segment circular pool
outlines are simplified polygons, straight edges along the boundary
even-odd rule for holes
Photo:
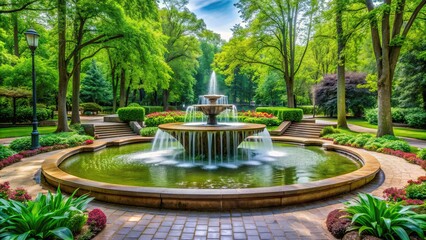
[[[296,143],[301,147],[284,143],[275,143],[274,149],[283,154],[271,161],[267,159],[252,159],[246,162],[236,160],[232,167],[220,166],[214,170],[206,170],[199,166],[184,167],[177,164],[166,164],[148,151],[143,153],[143,148],[150,149],[149,138],[135,137],[107,142],[97,141],[93,144],[64,150],[46,160],[42,167],[42,173],[47,183],[56,186],[60,185],[63,191],[72,192],[79,187],[79,195],[88,192],[98,200],[116,203],[152,207],[182,209],[215,210],[279,206],[305,202],[324,198],[351,191],[371,181],[381,167],[376,159],[364,151],[342,146],[334,145],[321,140],[314,140],[282,137],[274,139],[275,141]],[[119,148],[111,146],[125,145]]]

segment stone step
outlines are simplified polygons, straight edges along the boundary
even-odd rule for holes
[[[119,134],[103,135],[96,135],[98,136],[97,139],[103,139],[107,138],[122,137],[133,136],[137,136],[137,135],[133,133],[129,134],[131,133],[127,134]]]
[[[123,132],[131,132],[133,131],[129,128],[125,128],[127,129],[101,129],[103,130],[95,129],[96,134],[97,133],[108,133]]]

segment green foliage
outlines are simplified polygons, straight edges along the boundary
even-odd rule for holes
[[[367,121],[371,124],[373,124],[377,125],[378,121],[378,116],[377,109],[369,109],[365,111],[365,117]]]
[[[70,216],[67,226],[74,235],[80,233],[83,227],[86,223],[88,218],[87,214],[84,213],[80,211],[74,211],[70,213]]]
[[[297,106],[297,108],[302,109],[304,114],[313,114],[314,106],[310,105],[305,105],[307,106]]]
[[[5,239],[25,239],[29,238],[44,239],[50,239],[54,238],[65,239],[73,239],[73,235],[69,228],[69,222],[73,214],[77,212],[82,214],[86,210],[88,203],[94,198],[89,198],[86,194],[74,199],[75,192],[68,198],[64,197],[58,187],[57,193],[53,195],[50,191],[45,195],[39,193],[35,200],[26,202],[26,204],[12,200],[0,199],[0,238]]]
[[[384,200],[382,200],[369,194],[359,194],[359,199],[358,199],[351,203],[347,203],[345,211],[350,215],[349,217],[352,223],[351,227],[347,231],[358,230],[359,234],[367,234],[384,239],[395,239],[410,240],[410,234],[416,234],[419,238],[424,238],[424,232],[426,229],[426,215],[418,214],[411,210],[414,206],[403,206],[400,204],[390,204]]]
[[[181,111],[171,111],[167,112],[155,112],[148,115],[147,116],[144,123],[148,127],[156,127],[161,124],[167,123],[180,122],[184,122],[185,120],[185,112]],[[201,112],[197,112],[199,113],[196,113],[196,119],[202,120],[202,116],[203,116]]]
[[[389,148],[395,150],[400,150],[406,152],[410,152],[410,146],[407,142],[400,140],[390,140],[383,144],[383,148]]]
[[[281,121],[277,118],[268,118],[250,117],[245,117],[240,120],[241,121],[247,123],[252,123],[263,124],[267,126],[277,126],[281,124]]]
[[[121,121],[127,122],[134,121],[144,122],[145,112],[144,108],[140,107],[125,107],[123,108],[119,108],[117,112],[118,115]]]
[[[299,122],[302,120],[303,116],[303,110],[301,109],[290,108],[282,107],[257,107],[255,112],[265,112],[270,113],[278,117],[279,120],[284,121],[290,121]]]
[[[418,199],[422,200],[426,199],[426,182],[423,182],[419,184],[412,184],[408,185],[405,189],[407,197],[411,199]]]
[[[112,100],[112,89],[110,83],[105,80],[103,76],[101,71],[93,59],[90,67],[81,83],[80,99],[84,102],[92,102],[100,104],[109,104]]]
[[[0,145],[0,160],[3,159],[4,159],[15,154],[17,153],[11,149],[10,148],[6,146]]]
[[[340,131],[332,126],[328,126],[324,127],[321,131],[320,136],[327,136],[325,135],[340,133]]]
[[[142,106],[137,103],[131,103],[126,107],[140,107]]]
[[[155,136],[156,133],[158,129],[157,127],[145,127],[140,130],[140,135],[144,137],[151,137]]]
[[[88,103],[83,103],[79,105],[83,108],[83,112],[100,112],[102,111],[102,107],[98,104],[94,102],[86,102]]]
[[[19,122],[32,122],[33,118],[33,111],[32,107],[18,107],[16,113],[16,121]],[[44,108],[37,108],[37,120],[40,121],[48,120],[50,118],[51,114],[51,110]],[[5,111],[11,111],[11,112],[7,113],[5,113],[7,117],[8,118],[3,120],[7,122],[12,122],[13,114],[12,116],[12,109],[8,109]],[[2,118],[5,117],[4,115]]]
[[[426,148],[424,148],[420,150],[417,154],[417,156],[421,159],[426,160]]]
[[[400,150],[406,152],[410,152],[410,145],[406,142],[395,137],[390,135],[386,135],[382,137],[376,138],[369,134],[349,134],[342,133],[338,134],[330,134],[325,137],[328,138],[333,139],[335,143],[343,145],[347,145],[355,147],[362,148],[369,150],[376,151],[380,150],[384,148],[388,148],[394,150]]]
[[[142,106],[145,110],[145,114],[147,115],[155,112],[162,112],[164,110],[163,106]]]
[[[410,127],[421,128],[426,128],[426,112],[420,112],[416,113],[412,113],[405,116],[407,123]]]
[[[75,132],[66,132],[62,133],[57,133],[44,135],[40,136],[40,144],[42,147],[47,146],[60,145],[77,146],[83,144],[87,140],[93,140],[93,137],[86,135],[79,135]],[[18,138],[12,141],[9,146],[13,150],[17,152],[30,149],[31,147],[31,137],[21,137],[23,138]]]

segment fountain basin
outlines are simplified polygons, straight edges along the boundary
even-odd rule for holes
[[[115,146],[139,142],[151,141],[151,138],[134,138],[104,142],[98,141],[92,145],[78,147],[64,150],[46,159],[42,166],[42,172],[46,182],[54,186],[60,185],[62,190],[66,192],[73,192],[76,188],[80,188],[78,194],[89,192],[92,196],[99,200],[116,203],[161,208],[205,210],[222,210],[240,208],[248,208],[282,206],[316,200],[351,191],[371,181],[380,169],[380,165],[374,157],[367,153],[352,148],[334,145],[321,140],[311,140],[299,138],[291,138],[281,137],[273,140],[292,142],[301,144],[322,146],[326,149],[340,151],[356,156],[364,164],[361,168],[351,173],[314,182],[272,187],[237,189],[191,189],[169,188],[155,188],[130,186],[93,181],[77,177],[66,173],[59,168],[59,164],[70,156],[82,152],[99,150],[109,146]]]

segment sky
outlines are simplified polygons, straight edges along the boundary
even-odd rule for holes
[[[241,19],[239,17],[238,9],[233,5],[239,0],[189,0],[188,8],[198,16],[196,17],[203,19],[208,29],[220,34],[222,39],[230,40],[232,33],[231,28],[236,24],[241,23]]]

